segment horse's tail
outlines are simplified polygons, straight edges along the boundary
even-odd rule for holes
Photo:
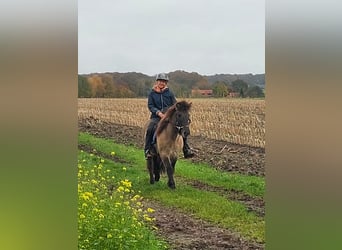
[[[164,164],[160,161],[159,165],[160,169],[161,174],[162,173],[166,173],[166,169]]]

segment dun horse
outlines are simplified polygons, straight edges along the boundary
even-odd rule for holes
[[[189,112],[192,104],[185,101],[180,101],[169,108],[164,117],[158,124],[156,131],[156,145],[155,143],[152,157],[147,160],[147,165],[150,177],[150,182],[152,185],[155,181],[159,181],[161,172],[166,172],[168,176],[168,186],[173,189],[175,189],[175,183],[173,175],[174,175],[175,167],[178,157],[178,153],[182,150],[183,144],[183,137],[187,137],[190,133],[189,127],[190,121],[190,117]]]

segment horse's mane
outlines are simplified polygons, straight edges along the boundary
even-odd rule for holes
[[[189,111],[191,107],[191,103],[189,103],[185,101],[180,101],[171,106],[166,112],[164,118],[161,119],[156,130],[156,135],[159,135],[167,126],[170,120],[170,119],[177,110],[183,112],[187,112]]]

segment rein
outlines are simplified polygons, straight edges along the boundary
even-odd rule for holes
[[[189,125],[179,126],[177,126],[174,124],[171,125],[175,125],[174,126],[178,131],[179,133],[180,131],[180,130],[184,128],[185,127],[189,127]]]
[[[177,124],[177,120],[175,124],[170,121],[168,122],[172,124],[170,125],[173,125],[177,130],[179,134],[181,134],[181,130],[184,128],[190,127],[189,126],[190,122],[191,122],[190,120],[189,124],[183,125],[184,126],[179,126],[175,125]]]

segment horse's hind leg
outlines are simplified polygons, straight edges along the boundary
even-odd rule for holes
[[[152,158],[148,158],[146,161],[147,163],[147,167],[149,171],[150,180],[150,184],[154,184],[155,181],[154,176],[154,163]]]

